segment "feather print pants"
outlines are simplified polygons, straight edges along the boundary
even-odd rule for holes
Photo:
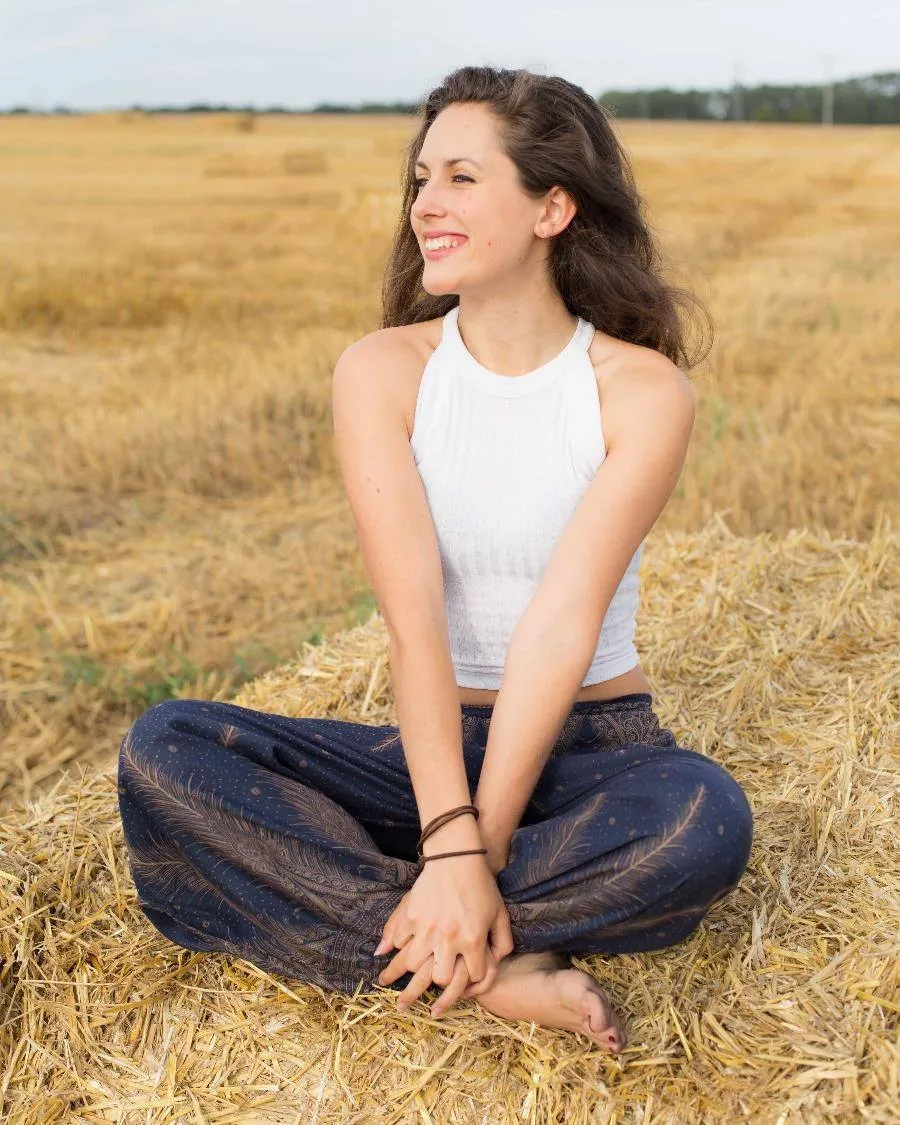
[[[252,710],[225,702],[171,699],[148,708],[131,726],[120,745],[117,794],[131,870],[142,911],[167,939],[193,950],[229,952],[275,974],[350,993],[373,990],[379,973],[397,952],[374,956],[384,924],[420,872],[415,862],[420,820],[397,726],[373,726],[328,718],[294,718]],[[734,888],[747,865],[753,830],[751,810],[742,788],[727,770],[709,757],[678,746],[670,730],[660,727],[649,693],[634,693],[606,701],[574,702],[512,839],[508,861],[496,878],[509,913],[515,952],[546,950],[617,953],[657,949],[682,941],[695,929],[708,908]],[[476,791],[493,705],[461,705],[462,747],[471,793]],[[399,991],[412,979],[409,972],[389,986]]]

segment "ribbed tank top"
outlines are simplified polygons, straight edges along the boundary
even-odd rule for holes
[[[442,318],[442,339],[429,358],[420,381],[410,443],[425,490],[440,549],[450,648],[458,686],[499,690],[511,635],[533,596],[559,536],[606,455],[596,377],[588,352],[595,329],[581,317],[566,348],[541,367],[520,376],[504,376],[487,369],[468,351],[458,330],[458,304]],[[632,557],[605,615],[592,661],[581,686],[605,681],[634,667],[640,661],[633,642],[643,541]]]

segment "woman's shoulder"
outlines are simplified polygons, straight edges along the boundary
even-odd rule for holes
[[[607,436],[623,422],[632,416],[645,415],[648,402],[659,402],[662,395],[672,395],[672,403],[679,404],[682,397],[689,404],[694,397],[692,381],[675,363],[656,349],[621,340],[596,330],[589,351],[598,389],[601,411]]]
[[[588,353],[601,393],[606,385],[625,383],[643,378],[652,378],[690,384],[689,378],[675,363],[656,349],[622,340],[595,329]]]
[[[394,355],[407,361],[413,358],[420,359],[423,366],[440,342],[442,330],[442,318],[439,317],[417,323],[376,329],[360,338],[351,345],[354,350],[371,355]]]
[[[372,371],[385,380],[387,389],[396,394],[406,422],[407,432],[411,434],[420,382],[429,359],[440,342],[442,330],[442,317],[412,324],[380,328],[361,337],[347,348],[374,366]]]
[[[621,373],[636,369],[660,371],[669,367],[675,371],[681,370],[670,360],[656,349],[622,340],[595,329],[588,353],[598,379],[605,379]]]

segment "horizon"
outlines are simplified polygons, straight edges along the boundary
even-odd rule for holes
[[[101,115],[105,113],[146,112],[188,113],[193,112],[237,112],[263,114],[270,113],[298,115],[328,112],[321,107],[334,108],[341,112],[358,112],[372,106],[402,106],[414,112],[416,103],[402,100],[384,100],[373,99],[355,102],[326,101],[304,106],[276,102],[263,104],[193,100],[189,102],[165,102],[146,104],[138,102],[89,108],[61,103],[50,106],[35,106],[22,103],[0,107],[0,115],[30,114],[47,116],[62,115]],[[730,86],[676,86],[672,85],[625,87],[608,87],[593,94],[598,99],[611,92],[633,94],[666,91],[678,94],[701,93],[726,93],[737,88],[747,91],[755,89],[820,88],[828,84],[837,86],[874,79],[896,76],[900,84],[900,68],[896,70],[879,71],[832,77],[828,82],[806,82],[785,80],[781,82],[737,83]],[[404,112],[397,109],[387,112]]]
[[[314,13],[290,0],[257,0],[250,11],[237,0],[147,0],[133,8],[111,0],[34,0],[24,11],[18,0],[0,0],[0,106],[27,106],[40,113],[61,105],[86,114],[130,107],[196,104],[291,107],[306,113],[318,105],[416,104],[449,72],[463,65],[518,66],[567,78],[596,97],[605,90],[628,92],[661,89],[677,91],[829,84],[900,69],[900,11],[890,0],[858,0],[851,10],[833,0],[761,0],[752,7],[739,0],[684,0],[676,6],[661,0],[633,0],[627,7],[607,0],[564,0],[552,12],[521,0],[497,0],[488,8],[478,0],[462,0],[435,18],[403,0],[350,0]]]

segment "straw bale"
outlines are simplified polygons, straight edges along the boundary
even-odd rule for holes
[[[250,178],[275,176],[322,175],[329,171],[328,153],[322,148],[307,149],[290,149],[280,153],[270,152],[261,153],[238,151],[226,151],[214,154],[207,159],[203,167],[205,177],[229,177]]]
[[[898,720],[898,536],[882,518],[867,542],[804,531],[739,538],[715,518],[698,534],[668,534],[645,556],[638,640],[660,717],[679,740],[724,762],[747,788],[757,831],[750,866],[736,893],[716,906],[692,938],[668,950],[627,956],[578,958],[575,963],[598,974],[630,1024],[630,1045],[612,1058],[582,1037],[496,1017],[467,1000],[436,1021],[423,1002],[401,1015],[388,988],[351,996],[272,976],[230,955],[193,953],[166,942],[137,908],[118,821],[114,764],[60,780],[50,794],[9,808],[0,830],[0,947],[4,1012],[0,1021],[0,1117],[9,1122],[270,1122],[663,1123],[895,1121],[900,1098],[897,780]],[[288,714],[394,721],[382,621],[377,617],[302,653],[295,662],[245,687],[237,703]]]

